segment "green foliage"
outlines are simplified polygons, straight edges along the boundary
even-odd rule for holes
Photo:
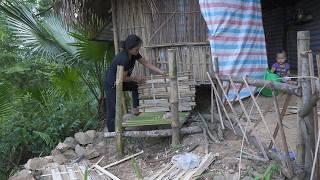
[[[270,164],[264,174],[260,177],[255,177],[255,180],[271,180],[273,173],[278,172],[280,170],[280,166],[278,164],[274,163],[273,163],[271,164]]]
[[[12,104],[10,102],[10,96],[8,96],[9,92],[9,86],[3,83],[0,83],[0,123],[6,119],[12,114],[13,110]]]

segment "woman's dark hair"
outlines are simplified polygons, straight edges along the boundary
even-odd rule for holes
[[[120,43],[120,47],[124,50],[126,51],[140,45],[141,43],[142,45],[142,41],[140,37],[134,34],[130,35],[124,40],[126,41],[121,41]]]

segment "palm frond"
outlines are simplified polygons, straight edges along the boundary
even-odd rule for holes
[[[10,101],[9,90],[10,92],[9,86],[3,83],[0,83],[0,121],[1,121],[7,118],[11,115],[13,111],[13,107],[11,102]]]
[[[22,2],[15,0],[7,1],[0,4],[0,10],[4,12],[7,16],[7,25],[18,39],[22,41],[24,46],[29,47],[32,49],[31,53],[35,53],[47,57],[54,58],[58,56],[61,58],[65,56],[65,59],[72,57],[75,53],[76,49],[67,44],[74,41],[74,39],[68,35],[67,27],[62,23],[60,21],[58,17],[52,14],[40,19],[33,15],[32,9]]]

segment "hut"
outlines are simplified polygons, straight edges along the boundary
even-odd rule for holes
[[[207,84],[206,72],[212,72],[212,64],[209,43],[207,39],[207,26],[201,14],[198,0],[115,0],[111,0],[113,25],[112,23],[114,44],[117,52],[119,46],[119,42],[130,34],[136,34],[143,38],[144,43],[141,52],[147,59],[165,70],[167,67],[166,63],[167,49],[174,48],[177,50],[176,57],[178,61],[178,72],[191,72],[193,77],[197,84]],[[268,61],[269,65],[274,64],[276,51],[283,49],[287,50],[289,59],[292,69],[297,69],[297,56],[296,37],[297,31],[308,30],[311,32],[311,45],[312,49],[320,49],[320,21],[318,9],[320,8],[320,4],[315,0],[288,0],[282,1],[262,0],[263,23],[265,32]],[[150,72],[144,68],[137,67],[135,73],[149,76]],[[110,24],[106,30],[110,31]],[[99,39],[106,37],[102,35]],[[110,32],[107,39],[110,39]]]

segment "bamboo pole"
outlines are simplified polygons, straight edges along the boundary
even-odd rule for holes
[[[241,124],[240,120],[237,115],[237,113],[233,107],[229,99],[228,98],[228,97],[224,90],[222,88],[222,92],[227,101],[228,104],[236,120],[241,131],[247,142],[249,142],[246,134]],[[219,86],[222,87],[223,87],[218,75],[216,74],[214,74]],[[215,88],[214,85],[213,87]],[[221,103],[223,103],[222,101]]]
[[[252,100],[255,105],[257,109],[259,114],[260,114],[262,121],[264,124],[270,137],[274,144],[275,142],[275,141],[268,126],[267,121],[266,121],[262,112],[259,105],[258,104],[255,98],[255,97],[251,91],[250,87],[245,77],[243,77],[243,80],[246,86],[247,89],[248,87],[248,90],[252,99]]]
[[[117,24],[116,9],[116,0],[111,0],[112,15],[113,31],[113,36],[114,44],[115,54],[118,54],[119,50],[118,32]]]
[[[123,73],[124,69],[123,66],[117,66],[117,70],[116,89],[116,106],[115,125],[115,130],[117,135],[116,138],[117,148],[118,156],[123,156],[124,149],[123,144],[122,134],[123,132],[122,122],[123,112],[122,105],[123,87]]]
[[[172,146],[176,146],[176,145],[180,144],[180,125],[178,112],[179,104],[178,92],[177,73],[177,65],[175,55],[175,50],[173,49],[168,49],[168,64],[169,68],[170,86],[170,106],[171,112],[173,116],[172,123],[171,122],[172,130]]]
[[[221,104],[222,104],[222,108],[230,124],[232,129],[233,129],[234,133],[237,134],[235,130],[232,122],[230,116],[229,118],[228,112],[223,104],[221,97],[219,97],[221,96],[217,97],[218,102]],[[211,78],[208,72],[207,71],[207,75],[212,87],[212,88],[217,95],[218,93],[218,92],[215,86],[214,87],[214,83]],[[212,114],[211,117],[213,116],[214,118],[214,114]],[[241,127],[240,128],[241,130]]]
[[[301,88],[298,86],[282,83],[265,80],[258,79],[246,78],[247,83],[252,86],[260,87],[264,87],[272,89],[278,90],[291,94],[301,97]],[[235,77],[233,76],[232,78],[235,83],[243,83],[243,78],[241,77]],[[229,81],[229,77],[225,75],[219,75],[219,79],[222,81]],[[212,76],[214,79],[216,75],[214,74]]]
[[[284,155],[284,160],[282,160],[283,167],[286,169],[286,172],[288,176],[288,178],[291,178],[293,175],[293,168],[291,162],[290,164],[289,154],[288,145],[286,139],[285,133],[283,128],[282,119],[281,115],[280,114],[278,102],[277,98],[275,94],[275,93],[274,89],[272,92],[273,96],[273,101],[275,108],[277,119],[279,127],[280,136],[282,145],[283,150],[284,148],[285,157]]]

